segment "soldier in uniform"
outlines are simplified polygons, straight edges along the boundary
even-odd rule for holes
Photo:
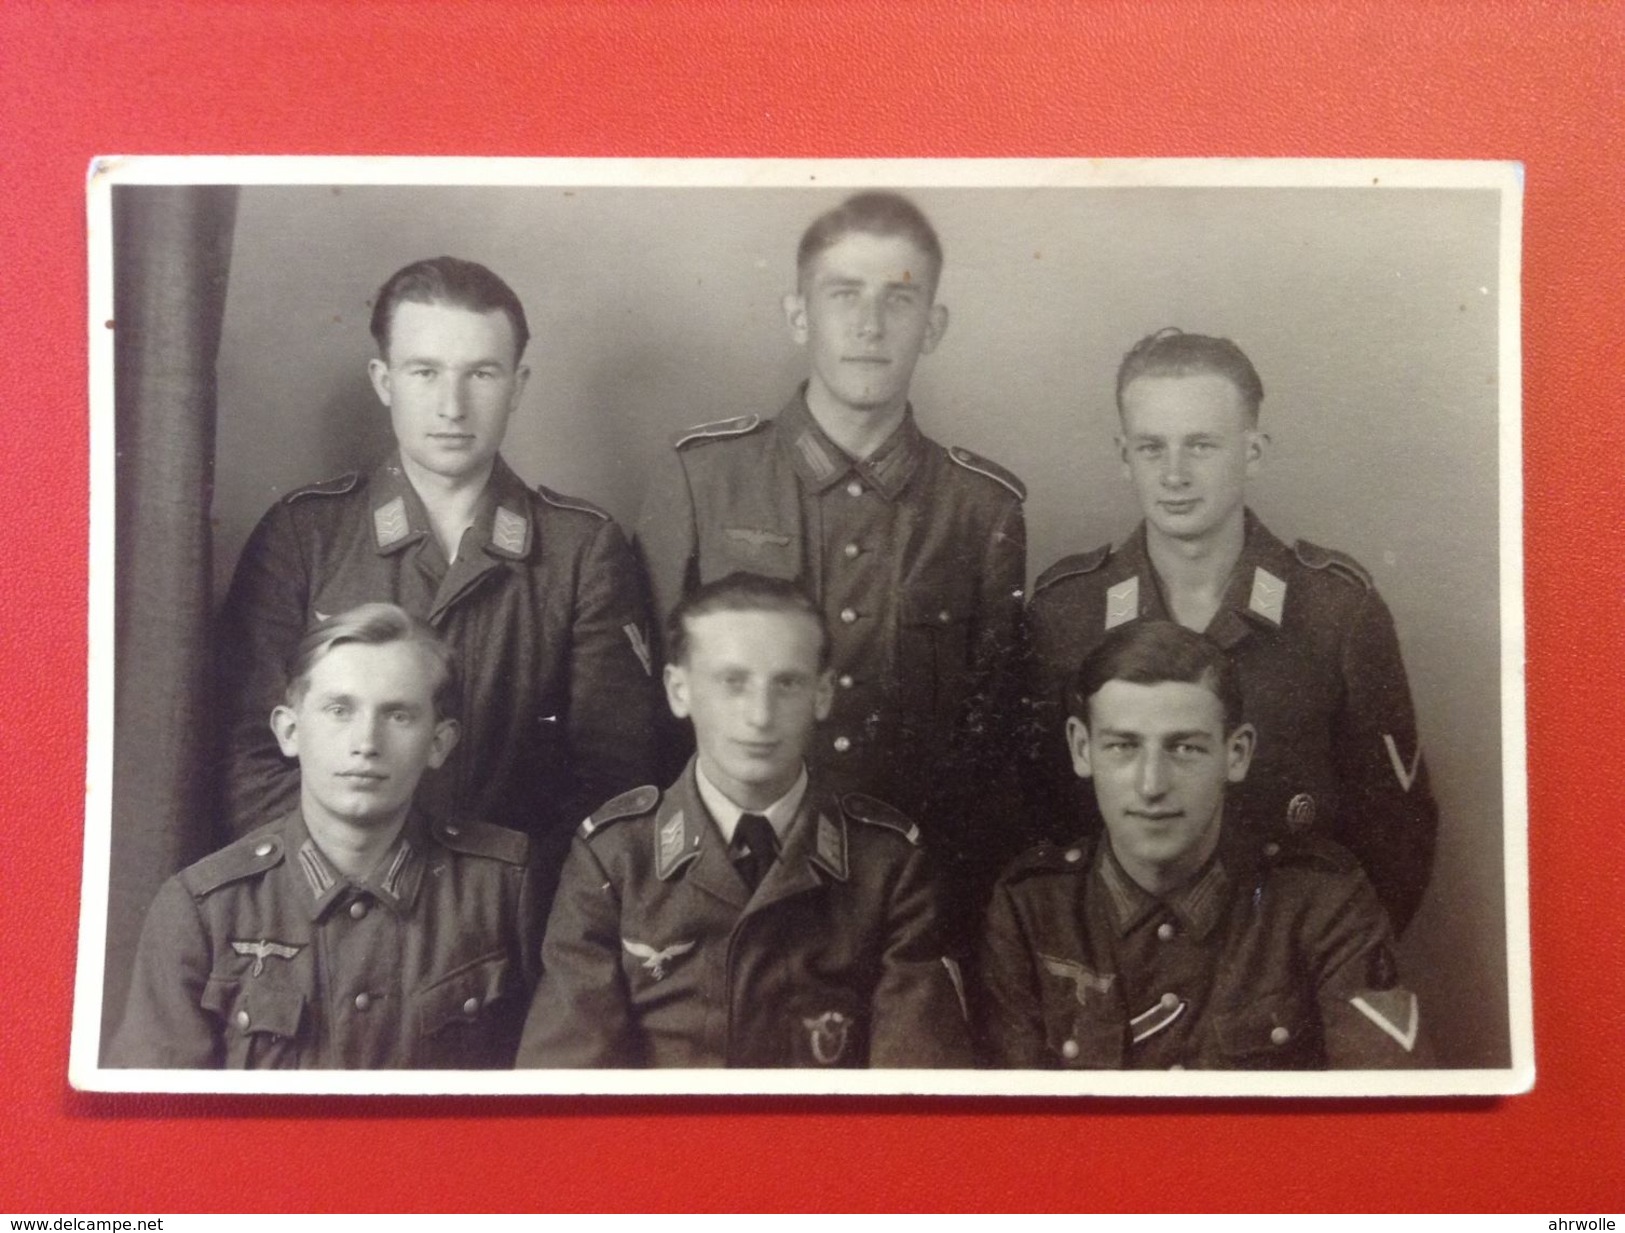
[[[1063,684],[1078,662],[1111,628],[1140,619],[1169,619],[1204,634],[1238,663],[1259,743],[1251,771],[1237,795],[1241,816],[1275,838],[1308,832],[1334,839],[1357,856],[1399,930],[1412,919],[1431,874],[1437,822],[1394,624],[1368,573],[1349,556],[1302,541],[1288,548],[1245,507],[1245,483],[1259,469],[1267,439],[1256,426],[1263,386],[1249,359],[1229,340],[1164,330],[1137,343],[1121,364],[1117,382],[1121,460],[1142,507],[1144,522],[1124,544],[1062,559],[1037,579],[1028,615],[1034,665],[1036,813],[1069,818],[1060,801],[1081,799],[1063,753]]]
[[[393,601],[434,625],[459,653],[464,670],[463,738],[442,769],[425,778],[423,800],[440,813],[463,813],[529,833],[540,845],[543,871],[561,862],[571,829],[594,805],[649,778],[654,762],[652,724],[659,698],[650,660],[646,591],[629,546],[607,514],[580,500],[523,484],[498,452],[529,375],[521,360],[529,335],[523,308],[509,286],[482,265],[442,256],[413,264],[392,275],[377,295],[371,325],[379,353],[368,365],[373,387],[389,413],[398,448],[371,470],[293,491],[265,514],[243,551],[223,612],[222,665],[231,722],[226,791],[230,828],[238,835],[286,812],[298,793],[297,769],[277,749],[263,718],[283,690],[286,658],[311,623],[365,601]]]
[[[525,1026],[518,1065],[530,1067],[843,1067],[966,1066],[970,1058],[959,973],[939,939],[937,889],[912,822],[893,807],[860,793],[833,793],[804,758],[817,722],[827,714],[834,694],[827,628],[810,598],[791,582],[740,573],[703,586],[679,603],[668,627],[667,698],[675,715],[693,721],[698,753],[670,790],[642,787],[608,803],[579,827],[554,903],[542,950],[543,976]]]
[[[979,915],[975,893],[1019,846],[1004,844],[997,819],[1009,812],[1013,736],[1021,686],[1019,648],[1025,568],[1024,487],[1010,472],[961,448],[944,448],[921,433],[907,397],[914,366],[938,345],[948,324],[947,308],[934,298],[942,266],[942,247],[930,223],[912,203],[893,193],[868,191],[820,217],[804,233],[797,256],[797,288],[783,303],[791,334],[808,351],[810,378],[773,420],[751,415],[681,432],[654,475],[635,534],[660,617],[697,586],[739,569],[799,581],[816,599],[832,629],[836,692],[831,713],[808,752],[809,761],[832,787],[880,794],[927,821],[934,851],[947,859],[968,935]]]
[[[1249,775],[1256,733],[1243,719],[1237,668],[1211,641],[1171,621],[1143,621],[1112,630],[1083,660],[1070,690],[1065,742],[1077,776],[1091,778],[1105,832],[1070,845],[1041,844],[1015,861],[993,892],[979,969],[978,1023],[990,1061],[1004,1067],[1073,1069],[1148,1068],[1281,1069],[1408,1067],[1420,1064],[1418,999],[1399,983],[1387,918],[1359,863],[1337,844],[1308,834],[1272,841],[1232,819],[1225,791]]]
[[[467,818],[432,817],[413,802],[421,774],[445,761],[458,740],[460,690],[455,656],[433,629],[392,604],[368,604],[321,622],[299,646],[285,699],[270,715],[276,741],[300,769],[300,798],[294,810],[167,880],[147,913],[124,1017],[108,1054],[113,1066],[204,1068],[466,1068],[511,1066],[536,972],[538,904],[526,836]]]

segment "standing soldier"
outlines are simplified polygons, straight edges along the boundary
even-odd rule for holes
[[[789,329],[808,354],[810,378],[773,420],[750,415],[681,432],[651,486],[634,538],[649,571],[659,618],[696,587],[739,569],[800,582],[811,592],[833,629],[834,704],[808,753],[810,765],[834,787],[875,793],[927,822],[926,841],[950,872],[957,925],[974,921],[980,892],[1013,849],[1003,838],[996,787],[1007,783],[1020,684],[1019,643],[1025,570],[1024,487],[1011,473],[961,448],[944,448],[921,433],[907,397],[915,364],[940,343],[949,321],[946,307],[935,299],[943,256],[936,232],[915,205],[893,192],[865,192],[818,218],[804,234],[797,253],[797,288],[783,302]]]
[[[505,282],[477,263],[441,256],[409,265],[392,276],[378,293],[370,325],[379,351],[368,367],[373,387],[389,413],[398,448],[367,474],[353,473],[291,492],[264,516],[243,551],[224,609],[222,643],[231,728],[226,784],[230,826],[239,835],[283,814],[298,800],[298,769],[278,748],[264,719],[283,693],[285,662],[310,624],[366,601],[391,601],[434,626],[464,662],[463,736],[442,769],[425,777],[421,795],[433,813],[476,817],[532,835],[546,870],[561,860],[572,826],[603,800],[647,780],[653,767],[651,726],[656,698],[648,648],[646,596],[627,543],[607,514],[582,501],[523,484],[498,453],[530,372],[521,361],[529,335],[523,307]]]
[[[1399,930],[1411,921],[1431,874],[1437,822],[1394,623],[1367,572],[1349,556],[1300,540],[1288,548],[1245,507],[1245,485],[1261,464],[1267,437],[1256,427],[1263,386],[1251,362],[1233,342],[1169,329],[1143,339],[1128,352],[1117,375],[1118,450],[1145,517],[1141,527],[1119,547],[1106,546],[1056,562],[1036,581],[1029,616],[1034,656],[1040,789],[1051,807],[1072,784],[1065,758],[1063,682],[1109,629],[1140,619],[1172,620],[1203,634],[1236,659],[1258,742],[1252,769],[1236,793],[1239,816],[1278,836],[1311,832],[1334,839],[1357,856]]]

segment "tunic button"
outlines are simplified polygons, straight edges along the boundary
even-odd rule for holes
[[[1081,859],[1082,855],[1081,849],[1077,848],[1071,848],[1066,851],[1063,858],[1069,863],[1075,863]]]
[[[480,1000],[476,997],[469,997],[463,1004],[462,1009],[465,1015],[472,1016],[476,1014],[480,1007]]]
[[[263,857],[269,855],[272,850],[274,845],[268,840],[257,845],[254,850],[255,857]]]
[[[360,920],[366,916],[368,909],[366,903],[360,900],[353,901],[349,908],[349,915],[356,920]]]
[[[939,622],[944,624],[949,623],[951,619],[951,613],[947,610],[940,610],[937,618]]]
[[[1174,1063],[1169,1068],[1170,1071],[1182,1071],[1186,1068],[1180,1063]]]
[[[844,556],[849,559],[855,559],[860,553],[861,549],[857,543],[847,543],[843,549]]]
[[[1176,929],[1173,923],[1164,921],[1157,929],[1157,935],[1160,940],[1165,941],[1171,941],[1176,935]]]
[[[1172,1010],[1178,1005],[1179,1001],[1177,995],[1171,992],[1167,992],[1160,998],[1160,1005],[1165,1009]]]
[[[250,1016],[246,1010],[240,1010],[235,1017],[235,1022],[240,1029],[246,1030],[250,1023]]]
[[[1271,1030],[1270,1039],[1272,1043],[1278,1046],[1287,1043],[1290,1038],[1291,1034],[1287,1027],[1278,1025]]]
[[[371,999],[369,993],[363,992],[356,995],[354,1002],[356,1009],[360,1011],[365,1011],[371,1006]]]
[[[1068,1039],[1061,1045],[1061,1052],[1064,1057],[1069,1060],[1076,1059],[1080,1051],[1078,1043],[1075,1039]]]
[[[455,837],[459,836],[461,832],[459,826],[453,825],[448,825],[444,827],[445,833],[450,836]]]
[[[849,689],[853,687],[854,683],[854,678],[849,674],[841,674],[838,679],[839,686],[844,689]]]
[[[851,746],[851,742],[848,736],[843,735],[835,737],[832,743],[835,750],[841,753],[847,752]]]
[[[864,491],[864,487],[861,481],[854,479],[845,487],[848,494],[854,497],[861,496]]]
[[[845,624],[854,624],[858,618],[858,613],[853,609],[848,607],[842,609],[839,615],[839,619]]]
[[[1279,854],[1280,850],[1280,845],[1273,841],[1265,844],[1263,849],[1264,854],[1268,857],[1273,857]]]

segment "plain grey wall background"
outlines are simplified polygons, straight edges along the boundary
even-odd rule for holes
[[[1266,383],[1263,423],[1274,441],[1250,502],[1275,533],[1344,549],[1367,565],[1396,617],[1442,817],[1436,876],[1400,951],[1444,1065],[1505,1066],[1509,1061],[1503,904],[1497,466],[1498,195],[1487,190],[1143,188],[924,189],[911,193],[938,226],[948,258],[938,297],[952,312],[944,344],[917,369],[912,402],[927,434],[996,458],[1029,486],[1030,577],[1061,555],[1123,538],[1138,517],[1112,448],[1114,370],[1140,336],[1167,325],[1234,338],[1250,355]],[[778,306],[793,283],[793,249],[806,222],[846,194],[830,189],[379,187],[246,187],[241,196],[221,354],[215,514],[216,592],[222,595],[243,541],[265,507],[292,488],[367,465],[390,444],[387,419],[365,379],[371,294],[394,269],[443,252],[487,263],[521,295],[532,327],[530,384],[504,453],[523,477],[597,502],[628,526],[650,461],[681,426],[747,412],[774,413],[805,373]]]

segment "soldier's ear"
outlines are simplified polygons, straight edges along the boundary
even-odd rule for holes
[[[782,306],[788,327],[797,345],[805,345],[808,338],[808,328],[805,296],[798,291],[787,294],[783,299]]]
[[[1130,456],[1128,439],[1124,431],[1120,431],[1113,436],[1114,446],[1117,452],[1123,476],[1132,483],[1133,477]]]
[[[282,754],[290,758],[298,758],[297,726],[297,719],[295,711],[286,705],[278,705],[271,714],[269,723]]]
[[[459,741],[461,733],[460,723],[456,719],[444,718],[436,721],[427,762],[428,768],[437,769],[442,766]]]
[[[687,678],[685,669],[679,664],[666,664],[663,673],[663,679],[668,705],[674,716],[680,719],[688,718],[690,713]]]
[[[945,305],[934,303],[929,310],[926,331],[921,344],[921,354],[930,354],[941,341],[948,327],[950,319],[949,310]]]
[[[821,722],[827,719],[832,712],[835,688],[835,676],[833,668],[827,668],[819,676],[816,683],[815,706],[815,718]]]
[[[1240,783],[1245,779],[1256,745],[1256,731],[1251,724],[1243,723],[1230,733],[1226,740],[1226,777],[1229,782]]]
[[[510,399],[510,411],[518,406],[531,374],[531,370],[528,365],[521,364],[516,367],[514,375],[514,384]]]
[[[392,397],[389,367],[383,359],[375,357],[368,362],[368,375],[377,396],[385,408],[390,406]]]
[[[1089,778],[1093,775],[1089,749],[1089,734],[1086,724],[1077,717],[1069,717],[1066,724],[1066,739],[1075,774],[1080,778]]]
[[[1269,434],[1255,427],[1248,430],[1246,444],[1246,474],[1250,477],[1257,474],[1260,469],[1271,442]]]

